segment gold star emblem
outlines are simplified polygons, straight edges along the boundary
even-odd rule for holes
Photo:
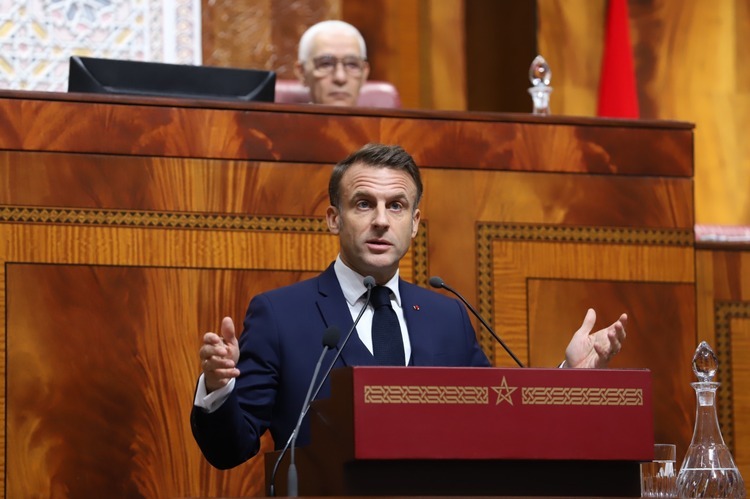
[[[509,387],[504,376],[501,383],[499,387],[491,387],[496,392],[498,396],[496,401],[496,405],[499,405],[501,402],[506,401],[511,405],[513,405],[513,402],[511,396],[513,392],[517,390],[517,387]]]

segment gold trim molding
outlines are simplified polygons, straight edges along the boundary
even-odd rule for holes
[[[488,404],[489,398],[489,392],[487,387],[473,386],[410,386],[388,385],[366,385],[364,402],[368,404],[445,404],[450,405],[459,404],[464,405],[475,404]]]
[[[530,387],[522,389],[522,404],[527,405],[565,405],[588,406],[643,406],[643,396],[642,389],[636,388],[586,388],[564,387]]]
[[[364,390],[364,404],[411,404],[418,405],[427,404],[450,405],[490,405],[489,391],[490,387],[480,386],[365,385]],[[641,388],[564,387],[521,387],[521,405],[590,406],[643,406],[643,394]],[[496,389],[500,398],[503,391],[509,396],[516,389],[502,386]]]
[[[0,209],[0,222],[11,223],[28,223],[123,227],[229,230],[263,230],[326,233],[328,229],[324,218],[312,217],[266,216],[255,216],[224,214],[210,214],[190,212],[159,212],[151,211],[59,208],[3,206]]]
[[[174,229],[233,230],[242,230],[328,234],[328,229],[325,219],[321,217],[287,216],[260,216],[225,214],[210,214],[194,212],[163,212],[139,210],[119,210],[12,206],[0,206],[0,223],[37,224],[51,224],[114,227]],[[411,249],[413,258],[413,280],[418,285],[426,287],[428,282],[428,231],[426,222],[421,222],[419,231],[413,241]]]
[[[691,247],[694,243],[694,233],[692,229],[599,227],[595,226],[570,226],[526,224],[477,223],[477,281],[480,313],[490,324],[494,324],[493,315],[492,248],[493,241],[544,242],[591,244],[609,244],[647,246],[668,246]],[[479,333],[480,344],[493,365],[495,341],[487,331],[481,329]]]
[[[719,368],[717,372],[717,380],[720,384],[718,391],[719,404],[717,410],[723,438],[734,454],[734,414],[732,374],[731,320],[736,318],[745,319],[750,319],[750,302],[734,301],[715,301],[714,306],[714,322],[716,343],[715,348],[719,363]]]

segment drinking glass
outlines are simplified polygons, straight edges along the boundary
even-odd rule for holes
[[[673,444],[655,444],[654,449],[654,461],[641,463],[641,493],[642,497],[650,497],[671,498],[676,497],[676,446]]]

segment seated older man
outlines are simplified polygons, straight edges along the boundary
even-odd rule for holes
[[[295,66],[295,73],[302,83],[310,89],[311,103],[344,106],[356,106],[361,87],[369,75],[365,42],[359,31],[353,26],[342,21],[330,20],[318,23],[309,28],[301,37],[299,45],[298,60]]]

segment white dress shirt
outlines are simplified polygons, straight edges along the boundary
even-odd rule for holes
[[[339,256],[334,264],[334,269],[351,314],[353,322],[355,320],[365,302],[366,294],[366,288],[363,283],[364,277],[345,265]],[[411,347],[400,297],[398,282],[399,274],[398,269],[396,273],[387,283],[381,285],[388,287],[391,292],[390,298],[392,307],[396,314],[399,321],[405,352],[405,357],[407,365],[411,354]],[[373,346],[371,330],[374,312],[373,305],[369,304],[357,325],[357,334],[364,345],[373,353]]]

